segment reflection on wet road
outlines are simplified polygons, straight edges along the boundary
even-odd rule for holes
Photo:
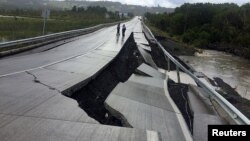
[[[125,36],[120,36],[120,34],[116,34],[116,44],[120,43],[119,42],[120,39],[121,41],[120,40],[121,44],[122,45],[123,45],[125,37]],[[121,37],[121,39],[119,38]]]
[[[196,56],[180,56],[183,60],[189,64],[195,69],[200,72],[202,72],[211,78],[215,77],[219,77],[223,79],[223,80],[234,88],[235,88],[238,93],[242,96],[248,99],[250,99],[250,61],[226,53],[215,51],[208,50],[204,50],[204,52],[200,54],[196,54]]]

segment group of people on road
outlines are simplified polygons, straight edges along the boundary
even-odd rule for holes
[[[125,24],[123,24],[122,29],[122,36],[125,36],[126,27]],[[120,35],[120,23],[118,23],[117,28],[117,35]]]

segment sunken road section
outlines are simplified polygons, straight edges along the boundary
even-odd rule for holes
[[[70,97],[76,100],[81,108],[90,116],[102,124],[109,125],[122,126],[126,126],[125,123],[122,123],[122,120],[111,115],[109,111],[104,107],[104,102],[109,95],[112,90],[116,87],[119,82],[123,82],[127,81],[129,77],[133,74],[136,68],[141,64],[143,60],[138,50],[135,42],[133,36],[133,32],[124,45],[120,52],[113,61],[110,62],[107,67],[100,72],[97,76],[86,85],[82,88],[74,93]]]

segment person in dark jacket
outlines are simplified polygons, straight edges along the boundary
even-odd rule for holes
[[[122,36],[125,36],[126,27],[124,23],[123,25],[122,30]]]
[[[121,34],[120,33],[120,23],[118,23],[117,28],[117,35]]]

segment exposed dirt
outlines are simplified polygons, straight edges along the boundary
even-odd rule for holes
[[[168,87],[169,93],[171,97],[179,109],[183,116],[191,133],[193,133],[193,115],[190,108],[188,98],[188,85],[180,83],[176,83],[173,81],[169,79],[168,82]]]
[[[164,68],[162,69],[168,70],[168,63],[167,58],[161,49],[156,43],[152,41],[152,37],[148,37],[151,36],[147,33],[144,33],[146,38],[150,45],[151,49],[151,55],[155,63],[159,68]],[[168,51],[175,59],[181,63],[184,67],[192,72],[194,71],[193,68],[191,68],[178,57],[176,55],[176,51],[173,51],[173,50],[170,46],[174,44],[174,42],[168,41],[171,44],[162,44],[162,45],[166,51]],[[176,70],[176,66],[171,60],[170,63],[170,70]],[[155,36],[158,37],[160,39],[160,43],[164,43],[165,39],[166,41],[168,40],[163,37],[159,36]],[[193,53],[196,51],[192,51]],[[146,31],[145,29],[144,31]],[[182,71],[181,69],[180,71]]]
[[[222,92],[218,92],[224,97],[238,109],[246,116],[249,118],[250,118],[250,100],[246,99],[241,97],[236,90],[222,80],[221,78],[215,77],[214,80],[222,90]]]

